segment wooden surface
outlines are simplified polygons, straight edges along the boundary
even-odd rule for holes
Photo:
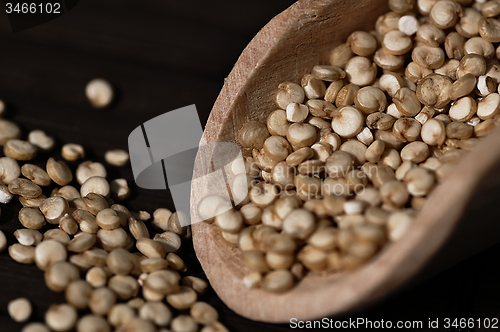
[[[500,241],[500,223],[492,223],[490,219],[468,220],[476,227],[471,229],[466,223],[461,226],[469,231],[462,233],[456,229],[462,214],[480,181],[500,159],[500,130],[470,154],[443,185],[436,189],[403,240],[392,244],[366,266],[354,272],[319,276],[309,275],[290,291],[280,294],[269,293],[258,289],[247,289],[242,283],[243,276],[250,272],[241,259],[241,252],[225,244],[214,226],[201,223],[193,225],[194,248],[205,272],[216,292],[229,307],[245,317],[261,321],[285,323],[294,317],[300,320],[318,319],[327,316],[352,313],[387,296],[406,283],[433,258],[437,265],[427,267],[429,271],[435,271]],[[323,62],[322,57],[331,47],[345,40],[349,33],[358,29],[370,29],[376,16],[387,11],[385,0],[367,2],[362,0],[302,0],[272,20],[246,48],[228,78],[215,104],[206,126],[205,135],[208,142],[237,142],[235,136],[242,124],[249,120],[257,119],[264,122],[268,114],[275,109],[273,97],[278,83],[287,80],[295,81],[319,62]],[[197,202],[207,194],[213,194],[214,187],[202,181],[200,185],[193,184],[192,197],[192,214]],[[437,252],[448,239],[453,230],[462,236],[450,243],[448,251]],[[210,163],[200,155],[198,159],[200,165]],[[492,211],[496,206],[488,206]]]
[[[137,125],[164,112],[195,103],[203,122],[205,122],[226,76],[248,42],[268,20],[293,2],[284,0],[243,2],[223,1],[150,1],[146,2],[109,0],[105,1],[84,0],[68,14],[47,24],[15,35],[11,33],[5,15],[0,12],[0,98],[9,104],[8,118],[20,123],[25,133],[39,127],[55,135],[60,148],[62,142],[75,142],[85,145],[89,158],[102,161],[104,150],[111,148],[127,148],[127,136]],[[450,317],[493,317],[500,312],[499,264],[500,246],[495,246],[426,281],[352,317],[362,317],[373,320],[422,320]],[[53,293],[45,287],[42,274],[33,266],[23,266],[12,261],[5,252],[0,254],[0,332],[19,331],[23,325],[12,322],[6,312],[7,302],[21,296],[30,297],[35,307],[33,320],[41,320],[49,304],[63,301],[63,295]],[[83,93],[85,83],[100,75],[115,84],[119,92],[117,103],[109,110],[97,111],[88,106]],[[229,310],[212,291],[202,298],[219,309],[222,322],[233,331],[287,331],[287,325],[274,325],[250,321]],[[168,192],[134,189],[132,197],[127,204],[133,209],[153,210],[161,206],[173,207]],[[1,206],[0,228],[8,234],[20,226],[16,218],[20,204]],[[189,243],[185,243],[181,253],[190,268],[188,274],[200,276],[204,275]],[[474,204],[480,208],[487,203],[498,202],[498,185],[492,187],[488,195]],[[111,168],[110,178],[122,176],[132,181],[131,170]],[[472,220],[479,217],[474,211],[465,218]],[[42,155],[36,161],[41,164],[47,156]],[[10,234],[9,245],[16,240]],[[60,156],[57,150],[49,155]],[[479,218],[493,218],[490,214]]]
[[[500,241],[500,212],[495,201],[490,199],[491,191],[497,190],[500,185],[498,170],[500,166],[500,150],[498,145],[500,131],[496,131],[461,163],[447,181],[435,190],[403,239],[390,244],[378,255],[363,267],[355,271],[322,276],[308,275],[291,290],[282,294],[269,293],[259,289],[247,289],[242,282],[243,277],[250,272],[241,259],[241,251],[230,247],[223,241],[216,227],[203,223],[193,224],[193,240],[196,253],[207,276],[220,298],[232,309],[241,315],[251,319],[269,322],[288,322],[291,316],[303,321],[356,313],[390,295],[400,288],[428,277]],[[202,192],[203,188],[198,188],[197,192]]]

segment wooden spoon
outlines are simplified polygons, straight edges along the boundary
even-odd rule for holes
[[[432,274],[500,241],[500,214],[490,204],[487,216],[495,215],[497,220],[467,218],[461,219],[468,203],[475,194],[480,183],[500,158],[500,132],[496,130],[463,159],[446,181],[435,190],[403,239],[389,245],[369,263],[356,271],[322,276],[308,275],[291,290],[282,294],[275,294],[256,289],[246,289],[241,280],[249,271],[242,262],[240,251],[223,242],[216,227],[203,223],[192,225],[195,251],[212,286],[219,296],[232,310],[247,318],[269,322],[289,322],[291,318],[312,319],[352,312],[375,302],[414,280]],[[369,31],[380,14],[388,11],[387,0],[301,0],[277,16],[264,27],[245,49],[229,76],[214,106],[205,129],[204,138],[209,142],[235,142],[238,129],[249,120],[265,121],[269,113],[275,109],[274,97],[277,84],[287,80],[296,81],[318,63],[327,63],[325,56],[332,48],[345,40],[350,32],[360,29]],[[203,182],[193,182],[191,202],[196,202],[214,189]],[[199,154],[195,166],[195,177],[200,175],[199,170],[211,162]],[[488,207],[476,202],[477,211],[484,211]],[[196,213],[193,203],[190,214]]]

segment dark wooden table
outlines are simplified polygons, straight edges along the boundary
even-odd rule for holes
[[[11,32],[5,13],[0,13],[0,98],[8,104],[7,118],[18,122],[25,133],[38,128],[49,132],[57,139],[58,149],[49,155],[59,157],[62,143],[73,142],[85,145],[88,158],[103,162],[103,153],[110,148],[127,148],[127,135],[144,121],[168,111],[195,103],[204,124],[223,83],[241,51],[264,24],[294,1],[287,0],[239,2],[231,1],[187,1],[157,0],[151,1],[81,0],[77,7],[62,17],[41,26],[15,34]],[[352,317],[362,317],[372,320],[411,320],[427,322],[429,318],[491,318],[500,316],[500,264],[500,246],[497,245],[426,281]],[[63,301],[63,295],[54,293],[46,288],[42,273],[34,267],[17,264],[5,252],[0,255],[0,332],[20,331],[22,325],[9,320],[6,309],[8,301],[21,296],[30,298],[34,306],[33,321],[40,321],[49,304]],[[95,110],[90,107],[84,96],[84,85],[94,77],[106,77],[117,87],[118,100],[109,110]],[[221,314],[221,321],[233,331],[282,331],[290,329],[285,325],[273,325],[249,321],[230,311],[211,291],[202,299],[214,305]],[[159,207],[173,207],[169,192],[135,189],[127,204],[131,209],[152,211]],[[14,243],[13,231],[21,226],[16,218],[20,203],[1,206],[0,229],[8,235],[9,244]],[[181,253],[190,269],[187,273],[203,277],[203,272],[196,259],[191,244],[186,242]],[[110,168],[110,178],[121,176],[133,181],[130,168]],[[48,155],[40,155],[35,161],[41,166]]]

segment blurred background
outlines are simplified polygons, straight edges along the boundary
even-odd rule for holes
[[[34,129],[41,129],[54,136],[58,144],[54,152],[40,155],[34,163],[42,166],[49,155],[59,158],[62,144],[71,142],[82,144],[89,159],[104,162],[104,151],[116,148],[127,149],[127,139],[130,132],[145,121],[171,110],[195,103],[204,125],[218,93],[237,58],[249,41],[269,20],[295,2],[289,0],[219,1],[152,1],[82,0],[75,8],[63,16],[43,25],[17,33],[12,33],[6,14],[0,10],[0,98],[7,103],[6,118],[19,124],[25,134]],[[498,318],[500,311],[500,245],[497,245],[422,283],[353,316],[376,320],[420,320],[452,318]],[[6,308],[8,302],[18,297],[28,297],[34,305],[33,321],[42,321],[44,313],[50,304],[64,302],[64,295],[51,292],[45,285],[42,273],[34,266],[25,266],[12,262],[5,250],[0,256],[0,332],[20,331],[22,324],[14,323],[8,316]],[[249,321],[230,311],[211,291],[202,298],[220,310],[221,321],[232,331],[289,331],[288,325],[273,325]],[[117,97],[112,107],[105,110],[92,109],[86,99],[84,89],[87,82],[96,77],[106,78],[116,87]],[[168,191],[134,190],[126,205],[132,210],[145,210],[152,213],[158,207],[174,208]],[[6,233],[10,244],[14,243],[13,231],[21,226],[16,217],[21,206],[18,202],[1,208],[0,229]],[[204,276],[190,243],[185,242],[181,254],[189,268],[187,275]],[[110,167],[109,178],[124,177],[133,185],[131,169]],[[77,163],[69,163],[72,170],[76,169]]]

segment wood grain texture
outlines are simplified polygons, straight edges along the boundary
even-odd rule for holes
[[[410,281],[420,279],[461,260],[500,241],[500,223],[494,223],[491,219],[469,220],[468,224],[460,222],[467,206],[481,181],[494,167],[500,159],[500,131],[496,131],[464,159],[446,181],[436,189],[403,240],[390,244],[374,259],[357,271],[326,276],[308,275],[293,289],[283,294],[271,294],[258,289],[248,290],[242,283],[243,276],[249,272],[241,259],[240,251],[225,244],[214,226],[201,223],[193,225],[194,248],[203,268],[219,297],[233,310],[247,318],[268,322],[281,323],[288,322],[292,317],[305,320],[354,312],[384,298]],[[268,114],[274,110],[274,91],[279,83],[286,80],[296,81],[316,64],[324,62],[322,55],[332,47],[344,40],[350,31],[371,27],[377,15],[387,10],[385,6],[386,1],[349,1],[339,0],[323,1],[301,0],[268,23],[245,49],[228,78],[213,108],[206,127],[205,136],[208,142],[236,142],[235,135],[240,127],[249,120],[259,120],[264,122]],[[213,190],[207,183],[193,186],[191,201],[195,202]],[[199,156],[197,162],[201,165],[211,162]],[[486,209],[494,210],[495,206],[489,205]],[[191,213],[196,213],[194,204]]]
[[[11,32],[2,4],[0,12],[0,38],[3,42],[0,57],[0,98],[7,103],[8,109],[4,117],[19,124],[24,134],[34,129],[42,129],[54,136],[58,147],[49,154],[41,154],[33,162],[41,167],[49,156],[59,159],[62,143],[71,142],[82,144],[89,159],[104,162],[104,151],[114,148],[127,149],[127,139],[130,132],[143,122],[168,111],[195,103],[204,125],[225,78],[244,47],[261,27],[270,19],[291,4],[292,0],[278,0],[270,4],[263,0],[254,1],[250,4],[236,6],[228,1],[212,1],[204,6],[197,1],[154,1],[140,4],[136,1],[112,0],[85,0],[66,15],[44,25],[15,34]],[[24,266],[13,261],[5,250],[0,255],[0,332],[19,332],[23,325],[12,321],[7,313],[7,303],[18,297],[28,297],[33,304],[34,312],[31,321],[42,321],[46,310],[51,304],[64,302],[64,294],[51,292],[45,285],[43,273],[34,266]],[[105,77],[116,87],[117,101],[110,109],[98,110],[91,108],[84,94],[85,83],[96,77]],[[132,195],[125,205],[134,210],[143,209],[150,212],[159,207],[174,208],[169,191],[147,190],[132,186]],[[9,245],[17,242],[12,233],[22,226],[17,219],[20,203],[1,205],[0,229],[7,234]],[[212,291],[200,299],[213,304],[221,314],[221,320],[233,331],[239,329],[241,318],[226,308]],[[205,277],[192,249],[192,245],[189,240],[183,244],[181,254],[189,268],[187,275]],[[108,171],[109,178],[123,177],[133,184],[131,167],[120,168],[110,167]],[[77,163],[69,163],[72,170],[76,169]],[[48,196],[52,187],[44,191]]]
[[[230,70],[249,41],[271,18],[292,4],[293,0],[253,0],[248,2],[221,0],[200,1],[192,0],[175,1],[169,0],[140,2],[129,0],[82,0],[69,14],[44,25],[16,34],[11,33],[5,14],[0,10],[0,34],[2,49],[0,56],[0,98],[8,103],[9,109],[5,117],[20,124],[24,133],[40,128],[55,135],[59,149],[64,141],[84,144],[89,159],[104,162],[103,153],[110,148],[127,148],[127,135],[139,124],[167,111],[195,103],[204,124]],[[344,319],[362,317],[373,320],[426,320],[430,318],[461,317],[493,317],[500,312],[500,264],[491,264],[500,258],[500,246],[497,245],[422,283],[368,309],[337,318]],[[20,332],[23,325],[12,321],[7,315],[7,302],[21,296],[27,297],[33,302],[34,312],[30,321],[42,321],[49,304],[64,302],[63,294],[51,292],[45,285],[42,273],[34,266],[23,266],[11,260],[5,251],[0,256],[0,332]],[[222,322],[233,332],[274,331],[297,331],[286,324],[268,324],[247,319],[230,310],[211,289],[201,300],[208,302],[218,310]],[[90,107],[83,93],[84,86],[89,80],[98,76],[108,78],[118,90],[117,103],[108,110],[95,110]],[[133,210],[144,209],[150,212],[159,207],[174,207],[168,191],[152,191],[133,187],[132,197],[126,202]],[[484,205],[495,204],[500,198],[500,184],[488,180],[489,190],[475,197],[474,208],[464,217],[467,225],[480,218],[499,219],[496,215],[483,209]],[[20,204],[1,205],[0,229],[9,234],[21,226],[17,220]],[[183,243],[181,255],[190,269],[185,274],[206,278],[192,248],[190,241]],[[131,170],[127,168],[109,168],[109,178],[122,177],[133,182]],[[40,165],[49,156],[61,158],[57,148],[53,153],[39,156],[34,162]],[[9,244],[15,243],[15,237],[9,235]]]

